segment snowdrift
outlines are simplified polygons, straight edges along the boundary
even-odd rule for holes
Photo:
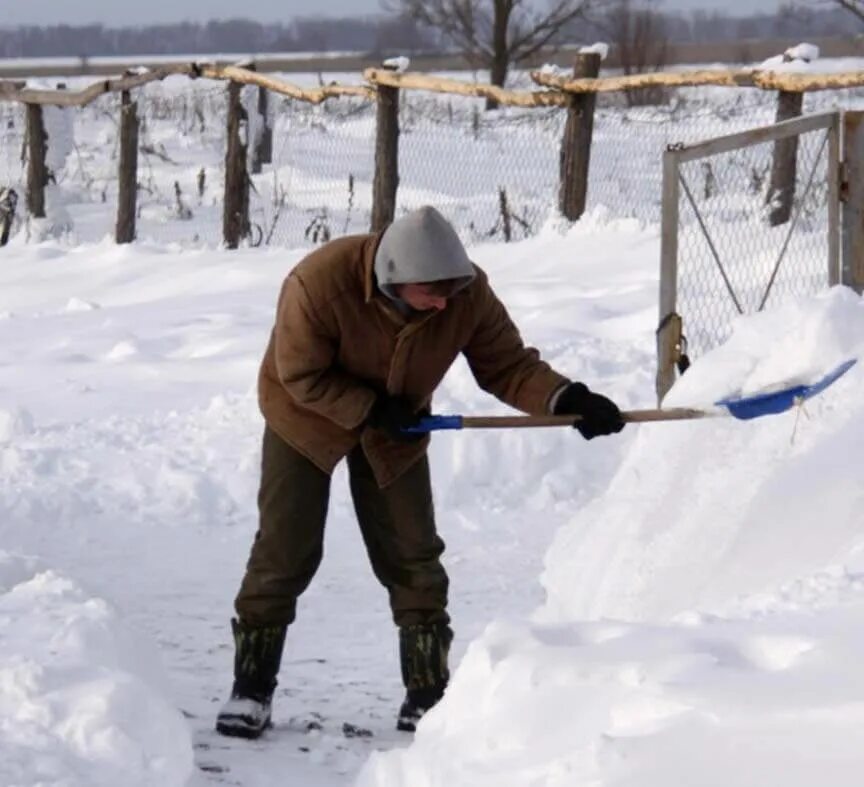
[[[71,580],[39,565],[37,561],[0,552],[0,773],[0,784],[24,787],[50,784],[65,787],[182,787],[192,772],[192,748],[188,729],[179,712],[166,701],[156,658],[122,624],[104,601],[90,597]]]
[[[357,782],[364,787],[455,785],[604,785],[654,787],[671,784],[728,785],[851,785],[859,783],[864,760],[859,741],[864,730],[864,686],[859,655],[864,639],[864,537],[859,524],[864,494],[857,458],[864,440],[864,404],[860,401],[862,365],[800,411],[743,423],[730,418],[640,426],[626,458],[608,488],[560,530],[547,556],[543,582],[548,598],[530,623],[497,621],[469,646],[443,702],[422,721],[413,745],[406,750],[373,755]],[[730,342],[696,362],[667,397],[668,406],[703,406],[729,394],[754,392],[773,382],[811,379],[846,358],[864,353],[864,304],[852,293],[839,287],[823,295],[740,321]]]
[[[831,564],[843,564],[864,542],[859,516],[864,496],[855,458],[864,439],[861,394],[862,369],[856,366],[841,381],[797,412],[743,423],[730,418],[640,429],[631,451],[607,492],[562,530],[548,554],[544,583],[549,597],[542,619],[576,620],[612,617],[656,621],[689,609],[723,609],[738,595],[750,595],[805,577]],[[843,359],[864,354],[864,311],[861,300],[848,290],[838,288],[818,298],[740,321],[730,342],[696,363],[669,394],[665,405],[706,405],[728,394],[756,392],[780,381],[810,380]]]

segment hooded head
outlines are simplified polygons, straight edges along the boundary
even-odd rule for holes
[[[450,223],[433,207],[425,206],[394,221],[384,232],[376,252],[374,267],[379,289],[392,300],[402,303],[396,291],[396,285],[443,282],[452,282],[451,295],[468,285],[475,276],[474,268],[456,232]]]

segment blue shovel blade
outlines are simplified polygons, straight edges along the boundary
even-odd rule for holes
[[[769,393],[737,398],[728,398],[717,401],[716,406],[725,407],[732,416],[741,420],[748,420],[766,415],[782,413],[790,409],[797,404],[822,392],[843,375],[856,363],[857,359],[849,359],[811,385],[797,385],[781,390]]]

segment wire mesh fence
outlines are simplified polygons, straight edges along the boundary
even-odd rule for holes
[[[337,236],[368,231],[371,219],[374,165],[375,107],[369,100],[343,99],[315,106],[283,99],[276,104],[273,121],[273,162],[264,166],[261,174],[251,176],[250,218],[253,226],[253,243],[297,247],[319,244]]]
[[[401,114],[402,132],[400,140],[400,187],[396,207],[401,211],[411,210],[425,203],[435,204],[470,241],[515,240],[535,234],[554,209],[558,186],[558,157],[565,116],[560,110],[524,110],[509,108],[490,113],[484,112],[480,100],[427,96],[418,100],[408,96]]]
[[[140,239],[175,243],[217,245],[222,239],[222,212],[226,131],[227,99],[224,87],[205,85],[177,92],[176,87],[169,84],[148,86],[138,97],[138,113],[141,124],[139,132],[137,234]],[[113,209],[116,204],[116,157],[111,157],[107,174],[112,178],[107,225],[100,228],[100,233],[110,232],[113,225]],[[112,108],[114,117],[118,116],[116,109]]]
[[[25,108],[22,104],[0,102],[0,187],[12,187],[23,196],[23,188],[25,183],[23,162],[24,158],[25,126]]]
[[[732,150],[691,155],[697,151],[685,151],[676,169],[680,188],[677,236],[677,312],[682,316],[689,354],[696,357],[727,340],[735,317],[773,307],[788,299],[817,292],[830,284],[837,262],[829,234],[838,232],[831,178],[836,179],[836,148],[830,141],[838,132],[836,116],[821,116],[820,127],[785,138],[742,141]],[[776,145],[793,145],[794,168],[784,173],[783,188],[778,188],[774,154]]]
[[[537,233],[548,219],[557,217],[560,145],[567,113],[557,108],[483,110],[482,99],[401,90],[397,214],[429,202],[441,209],[468,241],[516,240]],[[313,246],[341,234],[366,231],[370,225],[375,158],[375,104],[365,99],[342,98],[314,106],[271,95],[274,159],[250,179],[251,244],[297,247]],[[215,245],[221,242],[226,139],[227,94],[225,86],[174,78],[135,91],[141,125],[139,144],[138,239],[162,242]],[[671,143],[696,141],[773,122],[777,95],[753,89],[686,88],[667,92],[665,105],[629,108],[620,97],[600,96],[595,117],[587,209],[603,209],[611,216],[659,222],[662,151]],[[96,241],[112,233],[116,214],[119,98],[108,96],[82,109],[57,110],[47,127],[49,152],[54,148],[54,182],[48,188],[49,215],[60,216],[53,229],[77,241]],[[24,111],[19,105],[0,102],[0,185],[17,185],[22,195],[25,180]],[[847,107],[864,106],[861,89],[807,95],[804,112],[819,111],[842,101]],[[257,88],[244,88],[244,103],[251,108]]]

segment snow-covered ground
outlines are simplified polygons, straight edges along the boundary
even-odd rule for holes
[[[802,410],[746,423],[727,418],[628,427],[620,436],[585,443],[572,429],[437,434],[431,448],[436,507],[452,589],[454,677],[449,692],[412,739],[392,729],[401,695],[396,640],[385,598],[366,563],[342,467],[336,473],[324,562],[289,633],[271,732],[259,743],[225,740],[212,733],[213,718],[231,683],[231,605],[254,532],[261,423],[253,388],[282,278],[302,255],[308,226],[338,234],[368,226],[373,116],[359,106],[278,113],[275,165],[257,178],[256,217],[274,243],[229,253],[218,249],[224,88],[170,81],[145,93],[140,238],[134,246],[118,247],[105,237],[112,223],[116,135],[112,107],[48,115],[58,182],[49,195],[49,221],[22,226],[0,253],[0,787],[243,785],[481,786],[858,785],[863,764],[864,684],[859,666],[864,645],[864,537],[859,526],[863,492],[855,460],[863,440],[860,364]],[[430,201],[452,216],[524,333],[557,368],[632,408],[653,406],[657,309],[659,153],[666,141],[701,138],[767,122],[774,106],[713,90],[681,92],[685,101],[667,109],[597,113],[590,212],[572,228],[548,217],[557,175],[558,115],[501,112],[474,124],[470,105],[414,98],[403,106],[402,208]],[[811,378],[864,349],[864,312],[860,298],[842,287],[803,298],[787,286],[766,314],[738,319],[726,343],[699,358],[667,398],[670,405],[706,405],[723,396]],[[725,214],[724,261],[769,270],[786,232],[763,227],[759,193],[734,214]],[[465,364],[458,363],[436,397],[436,411],[480,414],[507,410],[477,388]],[[805,259],[824,277],[824,199],[798,226],[784,274],[800,283]],[[21,177],[18,110],[0,104],[0,185]],[[534,236],[511,245],[491,244],[501,184]],[[735,198],[751,161],[718,168]],[[760,288],[741,266],[730,272],[737,286]],[[808,96],[808,110],[829,108],[834,96]],[[293,207],[279,219],[276,205],[283,185]]]
[[[289,771],[305,784],[345,784],[374,748],[408,744],[392,728],[401,690],[394,633],[385,598],[366,566],[343,475],[337,477],[324,565],[290,634],[276,709],[277,729],[265,744],[230,743],[211,734],[214,713],[230,684],[231,657],[228,618],[254,528],[260,422],[254,395],[255,373],[269,332],[279,283],[301,253],[185,251],[159,247],[25,245],[21,238],[5,249],[0,276],[0,464],[0,541],[17,567],[6,584],[12,596],[50,570],[111,605],[111,631],[130,631],[155,643],[170,680],[166,695],[186,718],[198,768],[194,783],[276,784]],[[630,438],[588,446],[570,429],[553,432],[439,436],[432,451],[439,517],[453,582],[454,660],[502,609],[525,616],[544,599],[538,580],[546,545],[579,505],[603,489]],[[631,222],[607,224],[601,218],[560,237],[554,229],[526,246],[475,248],[531,341],[543,347],[561,368],[611,390],[630,405],[650,397],[653,308],[657,235]],[[48,714],[28,733],[1,739],[7,760],[37,781],[38,764],[49,755],[72,766],[78,755],[56,728],[64,719]],[[20,648],[3,637],[4,700],[0,730],[17,730],[27,713],[14,699],[22,692],[18,670],[42,668],[41,647]],[[505,409],[477,389],[464,364],[453,370],[437,402],[441,411]],[[141,724],[141,784],[149,760],[174,762],[178,782],[188,764]],[[106,681],[150,680],[147,674],[100,654],[104,643],[95,640],[82,661],[111,665]],[[373,731],[376,737],[345,738],[344,722]],[[96,771],[78,768],[69,784],[91,784]],[[70,689],[86,691],[88,676],[69,672]],[[604,247],[614,236],[618,265],[610,271]],[[120,716],[107,705],[99,722],[108,728]],[[157,708],[147,717],[158,730],[169,712]],[[47,752],[36,748],[36,738],[52,742]],[[19,568],[34,555],[39,567]],[[109,739],[102,745],[119,757]]]
[[[864,437],[860,395],[862,372],[857,367],[848,377],[799,412],[746,422],[724,419],[639,428],[609,486],[556,532],[542,579],[547,599],[529,619],[502,614],[469,646],[443,703],[424,720],[411,749],[374,755],[362,773],[360,785],[625,785],[635,787],[687,784],[709,787],[773,785],[861,784],[864,683],[859,666],[864,643],[864,540],[860,513],[864,498],[856,458]],[[778,380],[812,379],[839,359],[859,356],[864,348],[864,311],[860,297],[840,289],[740,323],[730,343],[698,361],[668,398],[668,404],[708,404],[719,395],[761,388]]]
[[[342,469],[337,474],[324,563],[289,634],[275,707],[275,728],[259,743],[221,739],[212,732],[213,715],[229,687],[232,653],[227,620],[254,529],[260,423],[253,393],[257,364],[269,331],[278,284],[302,252],[183,250],[168,246],[26,244],[21,236],[2,252],[0,287],[0,783],[13,785],[316,785],[640,785],[853,785],[863,765],[864,685],[860,672],[864,586],[857,454],[863,440],[858,366],[799,413],[746,422],[730,419],[632,426],[619,436],[585,443],[572,429],[436,434],[431,452],[439,525],[446,542],[455,632],[452,687],[412,739],[392,729],[401,694],[395,636],[383,594],[366,565]],[[658,243],[657,227],[612,218],[598,210],[569,230],[551,222],[531,241],[471,248],[524,332],[558,368],[633,407],[653,406]],[[721,395],[812,375],[863,349],[864,311],[857,295],[838,289],[741,321],[729,343],[698,360],[669,397],[672,404],[704,404]],[[435,400],[438,412],[501,412],[459,363]]]

